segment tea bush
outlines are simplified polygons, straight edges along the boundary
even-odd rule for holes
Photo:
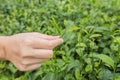
[[[43,66],[37,70],[29,72],[21,72],[16,69],[13,64],[7,61],[0,61],[0,80],[120,80],[120,9],[119,4],[120,6],[120,0],[0,0],[0,35],[11,35],[24,32],[37,32],[52,35],[59,35],[64,39],[64,43],[56,48],[55,49],[53,58],[47,62],[41,65]]]

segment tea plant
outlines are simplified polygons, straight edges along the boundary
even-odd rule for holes
[[[34,71],[28,72],[21,72],[17,70],[14,66],[14,65],[7,61],[0,61],[0,80],[120,80],[120,9],[119,4],[120,6],[120,0],[0,0],[0,35],[11,35],[24,32],[38,32],[51,35],[59,35],[64,39],[64,43],[56,48],[55,49],[53,58],[47,62],[42,64],[42,67]]]

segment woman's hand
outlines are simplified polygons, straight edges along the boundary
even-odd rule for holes
[[[36,69],[40,67],[42,63],[50,59],[51,57],[52,59],[53,53],[53,48],[54,48],[62,43],[63,43],[63,39],[62,39],[57,36],[50,36],[38,33],[21,33],[23,34],[19,34],[15,35],[2,38],[0,39],[4,39],[3,44],[4,42],[4,49],[3,47],[4,51],[2,52],[4,52],[3,56],[5,57],[2,57],[6,60],[8,60],[14,64],[20,71],[28,71]]]

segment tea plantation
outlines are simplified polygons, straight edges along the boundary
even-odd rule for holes
[[[0,0],[0,33],[1,37],[3,35],[7,36],[20,33],[27,32],[37,32],[46,34],[51,35],[58,35],[60,36],[64,39],[64,43],[54,49],[54,57],[45,63],[41,65],[43,66],[34,71],[26,72],[21,72],[15,68],[13,64],[7,61],[0,61],[0,80],[120,80],[120,0]]]

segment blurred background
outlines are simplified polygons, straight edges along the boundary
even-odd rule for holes
[[[0,80],[120,80],[120,0],[0,0],[0,35],[3,36],[7,36],[20,33],[27,32],[37,32],[50,35],[57,35],[61,36],[64,40],[63,44],[54,49],[54,57],[50,60],[42,65],[42,67],[34,71],[28,72],[21,72],[16,69],[13,64],[7,61],[0,61]]]

